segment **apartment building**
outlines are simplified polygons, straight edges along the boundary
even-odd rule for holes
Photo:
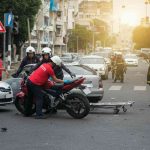
[[[76,23],[87,26],[87,27],[90,26],[90,21],[94,19],[98,19],[108,23],[109,24],[111,24],[112,16],[112,9],[113,9],[112,5],[112,1],[110,0],[82,0],[79,5],[79,9],[78,16],[76,18]]]

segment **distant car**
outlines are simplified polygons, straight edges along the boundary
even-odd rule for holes
[[[65,62],[71,62],[69,63],[74,62],[79,60],[79,57],[77,53],[63,53],[61,57],[62,61]]]
[[[91,55],[101,56],[104,57],[105,60],[107,65],[108,65],[108,69],[110,72],[111,68],[111,59],[110,61],[111,52],[107,51],[102,51],[100,52],[92,52]]]
[[[107,65],[104,57],[100,56],[92,55],[88,55],[90,56],[86,56],[82,57],[80,61],[79,62],[80,64],[88,66],[96,71],[98,75],[102,77],[104,79],[108,79],[108,65]]]
[[[127,66],[138,66],[138,57],[134,54],[128,54],[124,56],[125,61]]]
[[[86,79],[83,84],[84,85],[85,85],[90,88],[91,92],[91,93],[87,95],[87,99],[88,98],[90,102],[97,102],[101,100],[102,100],[104,93],[103,84],[101,79],[94,70],[87,66],[81,65],[66,65],[69,70],[75,73],[77,77],[78,77],[82,76],[86,78]],[[64,71],[64,79],[71,79],[70,75]]]
[[[0,82],[0,106],[1,106],[13,103],[13,92],[9,84],[5,82],[1,81]]]

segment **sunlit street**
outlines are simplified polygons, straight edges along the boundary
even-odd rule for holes
[[[2,150],[89,150],[150,150],[150,125],[150,53],[150,0],[46,0],[1,0],[0,3],[0,146]]]

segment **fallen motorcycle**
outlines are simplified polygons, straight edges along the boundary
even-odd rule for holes
[[[73,117],[73,118],[80,119],[86,117],[89,113],[90,109],[90,105],[88,99],[86,98],[86,94],[88,94],[90,92],[88,88],[84,86],[80,85],[84,82],[85,78],[81,77],[76,79],[70,80],[70,82],[69,83],[59,84],[56,83],[55,85],[50,88],[47,86],[43,89],[44,97],[43,110],[47,112],[51,112],[54,109],[65,109],[69,115]],[[24,77],[23,80],[21,82],[21,91],[16,95],[15,104],[17,110],[23,114],[24,114],[25,108],[24,110],[25,105],[25,101],[28,97],[28,90],[26,84],[26,80]],[[29,115],[33,115],[35,112],[35,100],[33,96],[32,109],[31,114]],[[74,90],[71,89],[76,89]]]

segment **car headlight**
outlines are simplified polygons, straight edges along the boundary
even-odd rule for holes
[[[106,69],[104,68],[100,68],[99,71],[104,71]]]

